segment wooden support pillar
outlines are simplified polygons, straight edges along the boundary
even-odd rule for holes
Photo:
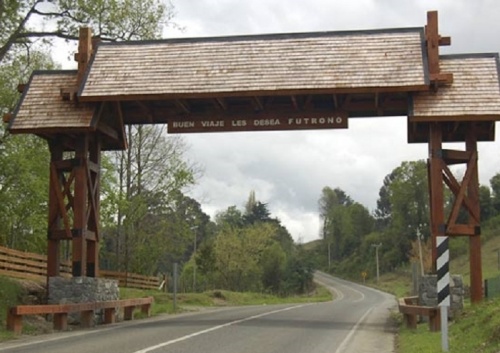
[[[100,208],[100,175],[101,153],[101,140],[99,135],[97,134],[91,143],[90,147],[89,162],[88,166],[89,184],[88,197],[89,195],[89,208],[88,229],[96,235],[91,239],[87,239],[87,276],[92,277],[99,277],[98,271],[99,267],[98,261],[99,259],[99,250],[98,246],[99,234]]]
[[[74,277],[87,275],[87,243],[86,239],[87,233],[87,213],[88,191],[88,178],[87,169],[89,145],[89,139],[88,135],[78,136],[78,139],[75,143],[75,161],[77,165],[74,166],[74,173],[75,177],[74,186],[74,197],[73,214],[74,218],[72,234],[73,254],[72,273]]]
[[[63,159],[63,150],[61,145],[54,141],[50,141],[49,146],[51,158],[49,190],[48,213],[48,231],[47,270],[47,285],[49,277],[59,276],[60,272],[60,239],[59,239],[53,235],[53,231],[58,230],[61,224],[60,206],[59,194],[58,189],[62,183],[61,176],[54,164]]]
[[[481,301],[483,297],[482,284],[482,269],[480,232],[477,232],[469,237],[470,265],[471,295],[471,303],[477,303]],[[467,188],[467,195],[471,205],[471,206],[479,219],[480,213],[479,185],[477,157],[476,160],[472,165],[471,178]],[[466,137],[466,150],[473,153],[476,157],[477,155],[477,135],[473,123],[470,123]],[[479,220],[475,220],[473,217],[469,216],[469,225],[476,229],[479,229]]]
[[[436,242],[437,236],[445,236],[444,199],[444,193],[442,167],[443,163],[442,158],[442,126],[438,123],[431,123],[429,133],[429,162],[428,160],[429,176],[430,206],[431,212],[430,218],[431,222],[432,254],[432,269],[434,273],[436,270],[436,263],[437,257]]]

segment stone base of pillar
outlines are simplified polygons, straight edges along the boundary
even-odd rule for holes
[[[119,292],[118,281],[104,278],[84,277],[74,277],[70,278],[56,277],[50,277],[48,282],[49,286],[48,291],[49,293],[48,304],[55,304],[78,303],[119,300]],[[80,322],[80,313],[70,314],[69,321],[70,324],[76,324]],[[95,312],[94,324],[102,323],[104,319],[103,312]]]

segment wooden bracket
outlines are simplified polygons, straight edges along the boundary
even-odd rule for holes
[[[9,113],[7,113],[3,115],[3,119],[2,119],[4,123],[8,124],[11,120],[13,118],[13,114]]]
[[[23,83],[19,84],[17,87],[17,91],[20,93],[24,93],[24,91],[27,85]]]
[[[63,100],[66,101],[77,101],[77,95],[78,87],[74,86],[70,86],[72,87],[64,87],[60,89],[60,94]]]

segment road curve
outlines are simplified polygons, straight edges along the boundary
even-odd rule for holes
[[[335,278],[318,272],[315,279],[336,293],[336,299],[331,302],[312,304],[253,306],[210,309],[201,312],[171,316],[161,316],[145,320],[115,324],[110,326],[100,326],[96,329],[84,330],[33,337],[0,344],[0,353],[24,352],[79,353],[105,352],[110,353],[156,353],[165,352],[174,353],[291,353],[394,352],[394,334],[389,323],[390,310],[396,303],[392,296],[372,289]]]

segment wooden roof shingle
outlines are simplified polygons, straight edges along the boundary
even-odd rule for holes
[[[429,83],[423,28],[405,28],[399,29],[346,32],[330,32],[210,38],[183,39],[137,42],[99,43],[79,92],[80,100],[99,100],[104,97],[111,99],[115,97],[122,99],[153,96],[174,97],[199,97],[216,94],[241,95],[268,92],[314,91],[385,90],[397,89],[405,91],[424,90]]]
[[[418,92],[413,94],[412,105],[409,113],[410,121],[414,122],[423,121],[486,120],[500,120],[500,88],[499,71],[500,67],[498,54],[471,54],[440,56],[440,70],[453,73],[454,79],[452,85],[441,87],[436,91]]]
[[[33,133],[56,132],[59,130],[91,130],[92,121],[94,114],[94,105],[63,100],[60,93],[61,88],[71,87],[76,85],[76,71],[35,71],[32,75],[15,112],[12,121],[10,122],[9,129],[12,133]]]

